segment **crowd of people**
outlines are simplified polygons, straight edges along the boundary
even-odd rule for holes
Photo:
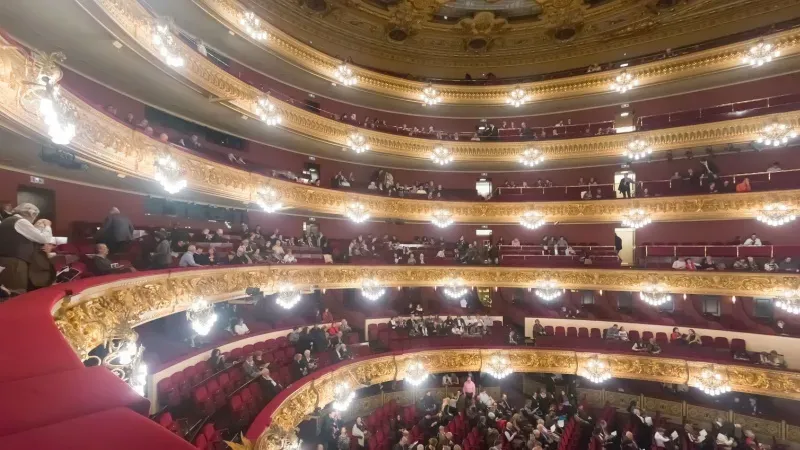
[[[424,316],[421,305],[409,304],[407,316],[403,317],[395,316],[390,319],[389,325],[392,330],[407,330],[410,337],[456,336],[463,337],[482,337],[490,333],[493,322],[488,316],[448,316],[444,318],[437,315]]]
[[[773,257],[764,258],[762,262],[752,256],[716,259],[712,256],[706,255],[698,261],[691,257],[676,257],[671,266],[673,270],[702,271],[722,271],[727,270],[757,272],[763,271],[777,273],[796,273],[800,272],[800,268],[796,262],[790,257],[784,257],[780,261]],[[754,233],[743,241],[739,241],[739,245],[743,247],[759,247],[763,246],[761,239]]]

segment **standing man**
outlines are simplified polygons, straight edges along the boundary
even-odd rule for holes
[[[24,292],[30,289],[30,270],[35,267],[35,254],[41,251],[42,245],[49,243],[48,238],[39,231],[33,224],[39,214],[39,210],[35,205],[28,203],[22,203],[12,210],[13,214],[0,223],[0,267],[4,268],[0,273],[0,285],[4,286],[11,291]]]
[[[618,188],[618,191],[622,194],[623,198],[631,198],[631,182],[626,173],[620,181]]]
[[[113,207],[110,211],[100,231],[100,240],[107,245],[110,253],[113,254],[125,251],[132,240],[134,228],[130,220],[121,214],[118,208]]]

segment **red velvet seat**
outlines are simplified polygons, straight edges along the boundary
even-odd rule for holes
[[[592,328],[590,331],[590,337],[594,339],[602,339],[602,331],[598,328]]]
[[[629,340],[633,342],[637,342],[641,340],[639,331],[635,330],[630,330],[628,333]]]
[[[205,450],[209,449],[208,442],[205,436],[201,434],[200,434],[195,438],[194,445],[195,447],[200,450]]]
[[[728,339],[725,337],[718,337],[714,338],[714,348],[721,351],[729,351],[730,347]]]
[[[235,388],[229,375],[226,371],[218,376],[218,380],[221,390],[227,395],[231,393]]]
[[[700,336],[701,344],[704,347],[713,347],[714,341],[712,337],[708,336]]]
[[[583,327],[582,327],[578,329],[578,337],[581,338],[589,338],[589,331],[587,328]]]
[[[194,390],[193,395],[193,399],[196,406],[199,409],[205,414],[211,414],[214,410],[214,405],[212,397],[210,396],[206,387],[202,386]]]
[[[652,332],[650,331],[644,331],[642,334],[642,340],[644,341],[648,341],[654,337]]]
[[[730,345],[730,350],[733,352],[742,352],[746,351],[746,341],[742,339],[736,338],[735,338],[731,340]]]
[[[553,326],[548,326],[545,326],[545,333],[549,336],[553,336],[555,333]]]
[[[567,330],[567,337],[577,337],[577,328],[575,327],[568,327]]]
[[[205,437],[209,444],[212,448],[222,443],[222,437],[220,431],[216,429],[213,423],[206,423],[201,430],[201,435]]]
[[[655,337],[657,342],[660,344],[665,344],[669,343],[668,335],[664,332],[657,332]]]
[[[255,351],[254,349],[254,345],[250,344],[246,345],[242,348],[244,356],[246,356],[251,354]]]
[[[555,329],[555,336],[564,337],[566,337],[566,332],[564,327],[562,326],[557,326]]]

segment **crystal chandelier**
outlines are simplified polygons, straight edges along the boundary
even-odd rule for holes
[[[170,31],[170,23],[166,21],[160,23],[156,24],[152,37],[152,42],[167,65],[173,67],[182,67],[184,64],[184,58],[179,55],[177,41]]]
[[[362,134],[358,132],[354,131],[347,136],[346,141],[346,147],[358,154],[368,151],[371,147],[367,142],[367,138]]]
[[[345,209],[345,215],[352,221],[356,223],[362,223],[366,221],[371,217],[365,205],[359,202],[354,202],[347,205]]]
[[[144,350],[144,346],[137,343],[138,336],[130,330],[127,337],[119,338],[113,338],[106,342],[105,346],[107,351],[106,356],[102,358],[94,355],[90,356],[88,360],[96,360],[98,364],[105,367],[125,382],[138,394],[144,397],[145,393],[144,390],[146,383],[148,372],[147,366],[142,360]]]
[[[518,87],[509,92],[508,96],[506,99],[506,103],[510,104],[511,106],[518,107],[526,103],[529,97],[526,91]]]
[[[639,82],[637,78],[633,75],[626,71],[622,71],[614,80],[611,85],[611,89],[615,91],[620,93],[624,93],[628,91],[637,86],[638,86]]]
[[[672,300],[671,296],[663,286],[654,284],[645,285],[640,292],[640,298],[646,303],[652,306],[660,306]]]
[[[539,165],[544,159],[544,156],[539,149],[527,149],[522,152],[519,158],[519,162],[523,164],[524,166],[531,167]]]
[[[433,212],[431,220],[432,224],[440,228],[444,228],[449,226],[453,224],[454,220],[451,213],[447,210],[440,209]]]
[[[252,11],[246,11],[240,18],[239,23],[245,30],[248,36],[255,40],[260,41],[266,40],[268,37],[268,33],[262,28],[260,19]]]
[[[791,126],[785,123],[774,122],[764,126],[760,132],[756,140],[757,143],[775,147],[787,144],[792,139],[796,138],[798,134]]]
[[[339,65],[338,65],[335,71],[334,76],[337,81],[344,86],[351,86],[357,84],[357,77],[347,61],[346,61]]]
[[[456,278],[449,278],[445,283],[443,291],[446,296],[450,298],[455,300],[459,299],[463,297],[468,293],[470,289],[465,285],[463,280]]]
[[[601,359],[597,356],[593,356],[587,360],[581,374],[585,378],[594,383],[601,383],[611,378],[611,374],[610,365],[605,361]]]
[[[193,330],[200,336],[207,336],[217,319],[213,304],[211,304],[204,300],[197,300],[191,304],[187,310],[187,318],[191,325]]]
[[[785,290],[781,295],[781,296],[775,299],[775,305],[781,309],[790,313],[795,314],[800,314],[800,290]]]
[[[442,146],[438,146],[434,148],[431,157],[432,161],[436,164],[443,166],[449,164],[455,159],[448,148]]]
[[[273,213],[281,209],[284,206],[280,200],[280,195],[274,188],[264,187],[258,190],[256,194],[256,204],[268,213]]]
[[[68,145],[76,134],[77,111],[73,104],[61,95],[60,87],[58,83],[63,75],[59,65],[66,59],[63,53],[58,52],[50,54],[35,52],[33,58],[36,71],[24,84],[28,86],[22,93],[20,102],[24,109],[40,116],[47,127],[47,133],[53,143],[57,145]]]
[[[627,147],[624,153],[624,156],[630,159],[637,160],[644,158],[652,153],[652,147],[645,141],[640,139],[636,139],[628,143]]]
[[[535,229],[545,224],[545,221],[541,213],[534,211],[527,211],[521,216],[520,220],[520,224],[524,227],[528,229]]]
[[[256,115],[265,123],[269,126],[275,126],[281,124],[282,118],[276,106],[266,97],[262,97],[257,100],[255,108]]]
[[[702,370],[701,373],[694,382],[694,386],[708,395],[715,396],[726,393],[731,391],[731,387],[724,376],[717,371],[713,370],[713,366]]]
[[[405,381],[409,383],[414,386],[418,386],[424,382],[428,378],[430,374],[425,367],[423,363],[419,360],[414,359],[410,361],[406,368]]]
[[[361,291],[363,296],[368,299],[372,301],[376,301],[382,297],[386,293],[386,288],[381,285],[376,279],[372,278],[362,280],[362,286]]]
[[[636,229],[641,228],[647,225],[652,221],[650,217],[644,209],[638,209],[634,208],[634,209],[629,210],[624,213],[621,222],[624,227],[628,227]]]
[[[333,408],[338,411],[346,411],[355,397],[355,391],[350,386],[348,382],[344,381],[337,384],[334,388],[334,397]]]
[[[281,284],[278,289],[276,300],[276,304],[280,306],[285,309],[290,309],[294,307],[301,299],[302,295],[300,291],[290,284]]]
[[[553,280],[548,280],[540,283],[538,288],[535,291],[535,293],[538,297],[547,302],[552,301],[558,298],[565,292],[564,289],[559,288],[557,282]]]
[[[165,191],[173,195],[179,192],[187,186],[187,182],[186,179],[181,177],[181,172],[175,159],[168,155],[164,155],[157,158],[155,162],[155,173],[154,177],[162,186]]]
[[[441,102],[442,98],[438,90],[434,88],[430,83],[422,90],[421,97],[424,106],[432,106],[437,104]]]
[[[761,221],[771,226],[782,226],[796,219],[796,210],[782,203],[777,203],[773,204],[768,204],[758,211],[757,220]]]
[[[502,379],[513,373],[510,361],[506,356],[496,354],[491,356],[488,362],[487,362],[483,371],[498,379]]]
[[[780,52],[771,44],[761,41],[750,48],[744,58],[744,62],[754,67],[761,66],[772,61],[772,59],[780,56]]]

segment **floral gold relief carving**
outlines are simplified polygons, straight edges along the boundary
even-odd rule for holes
[[[643,406],[646,411],[650,414],[653,414],[658,411],[662,416],[671,416],[677,418],[683,418],[683,403],[648,397],[644,397]]]
[[[687,407],[686,415],[687,419],[693,423],[702,424],[709,424],[714,422],[718,418],[728,419],[729,414],[727,411],[708,408],[689,404]]]
[[[778,371],[765,369],[740,366],[729,366],[727,372],[733,391],[753,393],[768,391],[782,392],[783,396],[790,398],[800,399],[800,374],[793,372]]]
[[[605,399],[610,405],[614,407],[618,410],[626,411],[632,401],[638,402],[640,399],[638,395],[635,395],[621,392],[611,391],[605,391]]]
[[[781,434],[782,423],[778,422],[772,421],[746,415],[733,413],[733,423],[741,424],[742,429],[748,429],[761,436],[774,436],[779,437]]]

